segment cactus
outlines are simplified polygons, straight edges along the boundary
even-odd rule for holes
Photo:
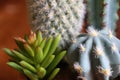
[[[88,13],[88,21],[89,25],[91,25],[97,29],[100,29],[98,30],[102,29],[103,25],[105,28],[108,28],[112,30],[113,31],[115,31],[116,25],[116,21],[117,23],[118,17],[117,12],[119,8],[119,0],[87,0],[88,9],[87,7]]]
[[[53,36],[47,38],[43,38],[41,32],[33,33],[32,31],[31,34],[27,36],[26,35],[24,39],[20,38],[15,38],[16,43],[19,48],[17,49],[11,50],[7,48],[4,49],[4,51],[13,59],[10,59],[10,60],[7,64],[17,70],[24,74],[31,80],[53,80],[54,78],[60,70],[60,68],[56,68],[57,64],[59,63],[66,53],[66,51],[59,51],[58,55],[56,49],[58,48],[58,44],[61,38],[60,34],[55,37],[51,37]]]
[[[118,5],[119,7],[118,1],[120,0],[87,0],[88,20],[88,24],[86,25],[89,25],[87,31],[86,29],[87,33],[82,33],[76,38],[76,42],[72,44],[68,50],[68,54],[67,55],[66,60],[79,75],[78,78],[88,80],[110,80],[116,77],[117,77],[120,72],[119,68],[120,68],[120,47],[120,40],[116,38],[113,34],[115,33],[116,23],[116,22],[118,19],[117,10],[119,9]]]
[[[32,25],[33,30],[35,31],[39,30],[42,31],[43,35],[44,36],[57,35],[58,33],[61,34],[62,37],[61,42],[62,46],[64,47],[72,41],[79,33],[82,27],[83,22],[85,14],[85,4],[83,4],[83,0],[74,0],[76,1],[72,0],[27,0],[28,8],[31,14],[30,17],[32,22],[30,22]]]
[[[81,68],[80,74],[85,75],[83,76],[87,79],[85,80],[97,80],[95,79],[99,80],[99,75],[100,76],[103,76],[100,79],[105,80],[109,80],[111,76],[112,77],[114,78],[118,75],[116,74],[119,74],[119,70],[114,70],[115,68],[113,67],[118,67],[118,64],[120,64],[120,52],[119,54],[120,48],[120,40],[119,40],[114,36],[112,35],[111,31],[107,31],[106,29],[99,31],[95,30],[93,27],[89,27],[88,32],[89,33],[79,35],[79,36],[76,43],[72,44],[68,51],[69,55],[68,53],[68,58],[66,59],[70,60],[68,62],[73,65],[73,64],[76,65],[76,62],[79,63],[79,67]],[[93,74],[92,76],[91,73],[93,72],[96,72],[94,73]],[[94,79],[94,77],[96,77],[97,75],[98,77]],[[78,71],[79,70],[75,68],[75,70],[76,70]],[[79,56],[79,57],[76,56],[80,55]],[[77,50],[77,54],[76,52]]]
[[[56,75],[59,72],[60,68],[55,68],[56,66],[60,61],[63,57],[65,55],[66,51],[58,51],[62,44],[62,48],[67,49],[68,49],[67,55],[65,59],[72,67],[78,74],[78,79],[93,80],[110,80],[116,77],[120,72],[120,40],[116,38],[113,34],[115,34],[116,24],[118,17],[117,12],[119,8],[119,0],[31,0],[27,0],[28,8],[30,12],[30,18],[32,26],[32,28],[35,32],[39,30],[42,32],[44,37],[50,37],[48,38],[42,38],[42,34],[41,33],[37,33],[37,35],[33,33],[32,32],[30,36],[25,36],[25,39],[17,38],[16,37],[16,42],[19,48],[14,50],[4,49],[8,55],[12,57],[12,60],[7,64],[10,66],[20,71],[26,75],[29,79],[34,80],[52,80]],[[87,10],[87,30],[86,28],[87,33],[79,33],[82,28],[82,25],[84,21],[84,18],[86,14],[86,8]],[[60,42],[60,45],[57,49],[57,46],[60,39],[60,36],[56,34],[61,34],[62,38]],[[56,38],[50,36],[58,36]],[[85,1],[87,1],[87,3],[82,3]],[[67,47],[70,46],[69,48]]]

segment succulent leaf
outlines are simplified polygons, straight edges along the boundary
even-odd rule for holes
[[[52,50],[50,48],[53,41],[53,37],[50,37],[48,41],[47,40],[44,50],[43,48],[44,53],[44,57],[46,57],[46,54],[48,57],[49,52],[48,54],[49,50]]]
[[[8,65],[15,69],[19,71],[22,71],[23,68],[21,66],[14,62],[8,62],[7,65]]]
[[[39,68],[38,69],[38,73],[37,73],[40,79],[42,79],[44,76],[45,78],[46,72],[45,68],[41,67]]]
[[[44,55],[42,49],[38,46],[37,48],[36,46],[35,53],[35,57],[34,58],[37,63],[41,63],[43,61],[44,57]]]
[[[7,48],[2,49],[6,52],[6,54],[13,58],[17,57],[15,56],[17,55],[13,54],[11,50]]]
[[[60,68],[55,68],[57,69],[53,69],[55,70],[53,71],[48,79],[49,80],[53,80],[53,79],[60,70]]]
[[[33,64],[33,61],[22,54],[17,51],[13,50],[11,51],[19,58],[29,63]]]
[[[44,38],[40,44],[41,49],[43,49],[46,43],[46,38]]]
[[[35,67],[28,63],[24,61],[20,61],[20,65],[29,70],[35,73],[38,71],[36,70]]]
[[[34,55],[35,55],[33,50],[30,45],[26,44],[24,44],[24,47],[28,54],[32,57],[34,57]]]
[[[39,46],[42,40],[42,34],[39,30],[36,34],[37,40],[38,40],[38,44]]]
[[[30,71],[26,69],[23,69],[24,74],[30,79],[33,80],[39,80],[37,76],[37,75],[34,74]]]
[[[54,60],[52,62],[47,69],[48,73],[52,71],[57,65],[61,60],[63,57],[64,55],[65,57],[66,51],[63,51],[57,55],[56,56]]]
[[[47,68],[52,61],[54,60],[55,56],[56,55],[51,55],[51,56],[43,61],[41,65],[42,67]]]

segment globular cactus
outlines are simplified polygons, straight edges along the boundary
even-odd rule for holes
[[[88,32],[89,33],[79,35],[79,38],[78,38],[76,43],[72,44],[68,51],[68,62],[73,65],[74,63],[74,67],[76,71],[81,70],[78,72],[84,76],[86,80],[109,80],[111,76],[112,77],[115,78],[120,72],[118,66],[119,63],[120,65],[120,40],[119,40],[114,36],[112,35],[111,31],[104,30],[98,31],[93,28],[94,27],[89,27]]]
[[[19,48],[17,49],[12,50],[5,48],[4,51],[13,59],[10,59],[10,60],[7,64],[12,67],[24,74],[31,80],[53,80],[53,79],[57,74],[60,70],[60,68],[56,68],[57,64],[59,63],[66,53],[66,51],[56,51],[56,49],[61,37],[60,35],[55,36],[57,37],[52,37],[52,36],[48,38],[47,37],[43,38],[41,33],[39,32],[35,33],[31,32],[31,34],[27,36],[25,36],[25,39],[19,38],[15,38],[16,44],[17,44]]]
[[[79,75],[78,78],[82,78],[86,80],[110,80],[118,76],[119,73],[120,75],[120,40],[115,37],[112,33],[112,32],[115,33],[116,23],[116,22],[118,19],[117,10],[118,12],[119,6],[119,0],[87,0],[87,4],[88,16],[88,24],[86,25],[90,25],[86,31],[88,32],[86,33],[81,33],[75,41],[75,43],[70,46],[66,59],[69,64],[76,70]]]
[[[29,10],[31,15],[30,15],[32,27],[34,31],[40,30],[43,34],[43,36],[57,35],[58,33],[61,34],[62,37],[61,42],[62,46],[65,47],[67,42],[69,45],[70,41],[71,41],[78,35],[82,27],[83,22],[86,10],[85,9],[85,3],[84,5],[83,0],[27,0],[28,7],[28,11]]]

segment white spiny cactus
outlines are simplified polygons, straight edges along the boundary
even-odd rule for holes
[[[32,20],[31,18],[32,22],[32,27],[34,31],[38,30],[42,31],[44,36],[54,35],[58,34],[58,33],[62,35],[62,43],[63,45],[66,41],[68,42],[70,41],[78,35],[82,27],[83,22],[85,13],[85,3],[84,5],[83,0],[31,0],[33,1],[28,0],[29,8],[32,12],[31,11]]]

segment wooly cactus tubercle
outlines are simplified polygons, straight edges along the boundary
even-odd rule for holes
[[[30,22],[32,25],[33,30],[35,31],[39,30],[42,31],[43,35],[44,36],[57,35],[58,33],[62,35],[61,43],[64,48],[66,45],[66,43],[68,43],[78,35],[82,27],[83,21],[85,15],[84,15],[86,11],[85,8],[85,4],[83,4],[83,0],[27,0],[28,6],[30,7],[28,7],[30,11],[31,22]]]

